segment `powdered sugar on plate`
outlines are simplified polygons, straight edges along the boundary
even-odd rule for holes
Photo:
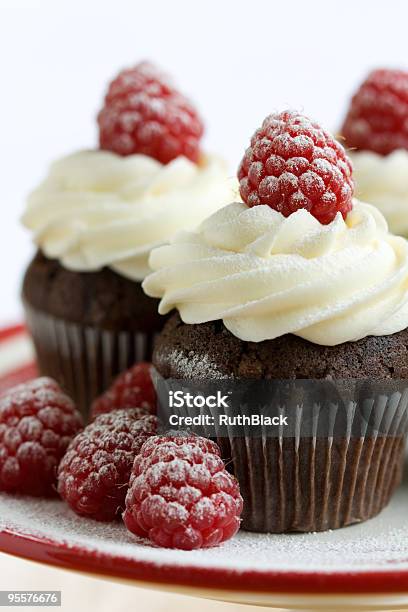
[[[54,542],[68,548],[78,547],[92,554],[96,553],[138,561],[149,562],[162,566],[167,564],[192,567],[219,568],[238,571],[245,570],[324,573],[408,570],[408,482],[397,493],[389,507],[378,517],[362,524],[330,532],[307,534],[267,535],[241,532],[232,540],[216,548],[188,552],[156,548],[147,542],[131,535],[121,523],[100,523],[79,517],[72,513],[65,504],[57,500],[39,500],[0,494],[0,530],[7,530],[17,535],[27,535]]]

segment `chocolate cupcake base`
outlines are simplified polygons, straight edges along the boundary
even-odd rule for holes
[[[158,301],[145,295],[139,283],[126,278],[107,268],[94,272],[77,272],[65,269],[57,260],[48,259],[43,253],[38,252],[29,266],[25,275],[22,291],[27,323],[33,339],[40,373],[55,378],[73,399],[83,414],[87,416],[92,400],[107,388],[118,374],[140,361],[151,361],[154,340],[166,320],[158,314]]]
[[[271,436],[265,430],[255,435],[250,431],[239,434],[222,431],[214,436],[219,445],[227,467],[238,479],[244,501],[242,528],[251,531],[275,533],[320,531],[342,527],[367,520],[380,512],[388,503],[401,478],[408,421],[408,330],[382,337],[369,337],[357,342],[328,347],[313,344],[292,335],[257,343],[244,342],[232,335],[219,321],[197,325],[185,325],[177,315],[173,315],[159,336],[155,346],[153,363],[159,375],[174,391],[176,386],[198,388],[202,381],[225,388],[248,384],[248,391],[230,409],[236,413],[258,409],[253,405],[257,381],[272,381],[273,385],[299,389],[295,384],[306,380],[312,392],[308,395],[289,394],[287,401],[271,394],[269,406],[280,407],[296,423],[289,436],[282,430]],[[335,393],[344,386],[348,389],[348,394]],[[310,433],[311,413],[316,420]]]

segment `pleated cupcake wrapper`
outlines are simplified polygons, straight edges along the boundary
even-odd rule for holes
[[[216,440],[228,468],[238,479],[244,502],[242,529],[267,533],[324,531],[364,521],[378,514],[388,503],[401,478],[404,459],[405,440],[408,429],[408,387],[403,387],[400,380],[396,382],[396,391],[392,392],[392,381],[386,381],[387,392],[374,397],[362,397],[360,387],[357,401],[351,400],[337,404],[316,404],[307,407],[300,405],[279,406],[279,413],[292,415],[292,426],[289,432],[285,426],[276,427],[262,426],[254,430],[251,426],[235,427],[217,426],[218,409],[198,409],[185,406],[172,412],[184,417],[210,413],[214,418],[215,425],[204,425],[192,428],[194,432]],[[181,389],[185,392],[196,386],[190,381],[164,381],[156,372],[155,383],[160,397],[167,390]],[[241,405],[230,412],[248,415],[249,405]],[[342,428],[338,427],[340,413]]]
[[[311,532],[337,528],[364,521],[378,514],[388,503],[401,478],[404,455],[404,439],[400,437],[379,437],[342,440],[304,438],[299,441],[294,439],[252,438],[217,439],[224,459],[230,460],[230,469],[238,479],[244,501],[244,509],[242,517],[242,529],[267,533],[296,532]]]
[[[40,374],[56,379],[87,418],[92,400],[106,390],[117,375],[138,362],[151,360],[155,334],[127,331],[115,331],[68,322],[33,308],[25,304],[26,322],[33,339]]]

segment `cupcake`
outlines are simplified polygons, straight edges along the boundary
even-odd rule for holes
[[[382,70],[374,70],[362,84],[353,97],[341,131],[353,163],[357,197],[378,207],[386,218],[392,232],[408,238],[408,73],[398,70]]]
[[[164,320],[157,312],[157,301],[144,294],[140,285],[148,272],[148,258],[152,248],[168,241],[178,230],[192,228],[210,213],[231,200],[234,189],[223,161],[216,156],[204,154],[201,150],[202,122],[193,106],[151,64],[141,63],[132,69],[123,71],[111,84],[99,115],[100,149],[76,152],[55,162],[44,181],[29,197],[22,223],[32,232],[38,250],[25,275],[22,293],[28,326],[32,334],[41,373],[55,378],[86,413],[93,398],[107,388],[116,375],[137,361],[150,361],[154,337],[163,326]]]
[[[153,271],[142,283],[146,294],[161,299],[159,311],[164,315],[176,309],[156,341],[153,362],[159,379],[185,384],[203,381],[222,386],[249,385],[241,403],[250,404],[261,382],[279,390],[269,401],[283,408],[293,426],[289,435],[279,428],[273,436],[224,434],[218,440],[231,470],[238,478],[244,500],[243,529],[262,532],[321,531],[360,522],[377,514],[387,504],[400,479],[404,455],[404,440],[408,410],[408,242],[389,233],[386,221],[377,208],[353,199],[352,167],[342,146],[317,124],[296,113],[287,111],[267,117],[252,139],[239,168],[241,202],[231,203],[213,214],[194,231],[179,233],[168,245],[154,249],[149,260]]]

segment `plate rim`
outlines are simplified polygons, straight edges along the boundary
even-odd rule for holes
[[[71,546],[55,540],[22,533],[11,529],[2,529],[0,533],[0,551],[5,553],[62,568],[96,574],[107,577],[147,582],[157,585],[229,590],[244,592],[295,594],[371,594],[408,593],[408,570],[373,570],[330,572],[309,571],[249,570],[184,565],[133,559],[86,548],[78,545]],[[27,332],[24,325],[18,324],[0,328],[0,349],[2,343]],[[15,372],[22,371],[31,364],[23,363],[21,368],[16,368],[0,376],[0,383]]]
[[[408,570],[399,570],[336,572],[307,572],[268,570],[236,570],[224,568],[186,565],[140,560],[88,549],[78,545],[70,545],[51,539],[20,533],[11,529],[2,529],[0,533],[0,551],[5,553],[62,568],[121,579],[134,580],[170,586],[229,590],[245,592],[293,594],[361,594],[408,593]]]

